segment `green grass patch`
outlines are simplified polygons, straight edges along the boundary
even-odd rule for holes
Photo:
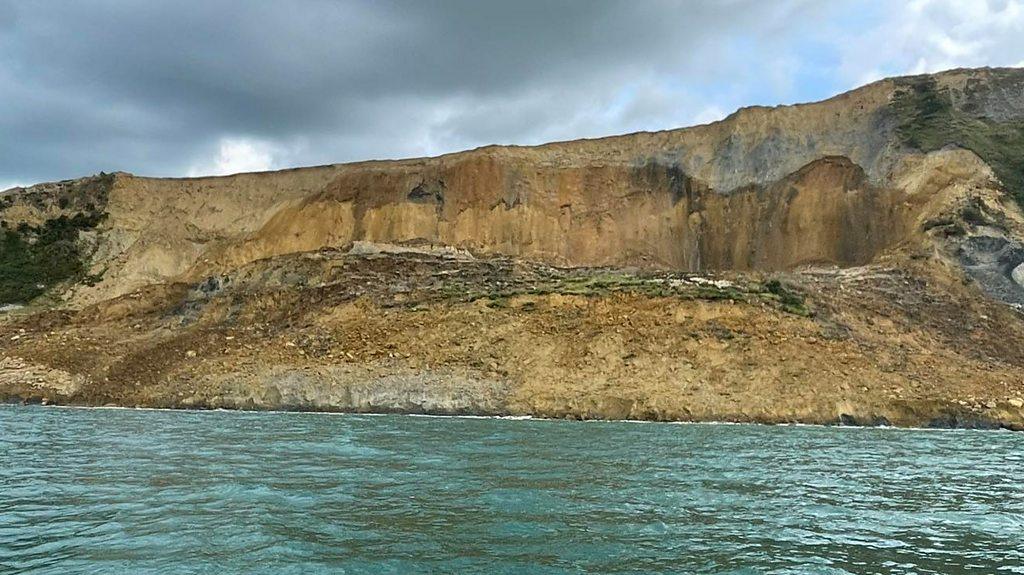
[[[509,307],[509,299],[502,295],[491,295],[488,299],[487,306],[492,309],[505,309]]]
[[[812,315],[811,311],[807,308],[804,296],[786,286],[776,279],[772,279],[764,283],[764,291],[776,297],[782,309],[788,313],[799,315],[806,317]]]
[[[1024,206],[1024,121],[1018,120],[1000,122],[988,118],[978,117],[957,109],[953,104],[949,94],[938,87],[934,78],[915,78],[907,81],[907,85],[895,93],[893,107],[898,118],[898,135],[904,145],[925,152],[930,152],[952,145],[971,150],[987,163],[1018,203]]]

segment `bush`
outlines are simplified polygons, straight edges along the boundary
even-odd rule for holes
[[[785,311],[799,315],[809,315],[809,312],[805,306],[805,298],[801,295],[789,289],[776,279],[772,279],[764,284],[764,289],[777,297],[782,307]]]
[[[78,231],[95,227],[103,216],[78,214],[71,218],[63,216],[46,221],[42,226],[36,227],[21,223],[16,231],[4,227],[0,241],[0,304],[17,303],[26,303],[37,297],[58,282],[82,276],[85,272],[83,257],[78,246]]]

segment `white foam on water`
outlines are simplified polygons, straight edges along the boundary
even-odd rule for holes
[[[253,414],[280,414],[310,416],[389,417],[387,416],[407,417],[465,419],[493,419],[497,420],[550,422],[569,421],[576,423],[607,423],[718,426],[802,427],[857,431],[864,430],[952,432],[976,432],[985,433],[998,432],[1017,433],[1011,430],[1002,428],[991,429],[910,427],[833,425],[804,423],[780,423],[776,424],[751,422],[715,421],[666,421],[623,419],[606,420],[604,419],[570,420],[522,415],[461,415],[373,412],[315,411],[275,410],[240,410],[219,408],[210,410],[170,408],[110,406],[47,405],[38,407],[63,409],[152,411],[186,413]]]

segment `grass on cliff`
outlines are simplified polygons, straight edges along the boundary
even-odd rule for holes
[[[987,118],[973,116],[956,108],[953,104],[949,94],[940,89],[933,78],[913,79],[905,88],[896,92],[893,105],[899,120],[898,133],[903,144],[924,152],[930,152],[952,145],[971,150],[987,163],[1020,205],[1024,206],[1024,120],[1000,122]]]
[[[783,310],[789,313],[806,317],[813,315],[807,307],[804,297],[797,292],[792,290],[776,279],[772,279],[764,284],[765,291],[777,297],[780,304]]]
[[[0,304],[26,303],[37,297],[55,284],[70,279],[83,277],[85,272],[83,257],[78,242],[78,235],[81,230],[91,229],[99,223],[101,216],[79,214],[70,218],[63,216],[49,220],[39,227],[22,225],[15,229],[3,228],[0,232]]]

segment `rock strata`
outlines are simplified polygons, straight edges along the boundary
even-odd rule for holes
[[[18,401],[202,408],[295,409],[672,420],[715,420],[1021,428],[1024,360],[1024,221],[1018,143],[1024,149],[1024,70],[980,69],[884,80],[815,104],[746,109],[706,126],[525,147],[495,146],[432,158],[346,164],[212,178],[158,179],[119,173],[9,190],[0,194],[0,354],[0,397]]]

